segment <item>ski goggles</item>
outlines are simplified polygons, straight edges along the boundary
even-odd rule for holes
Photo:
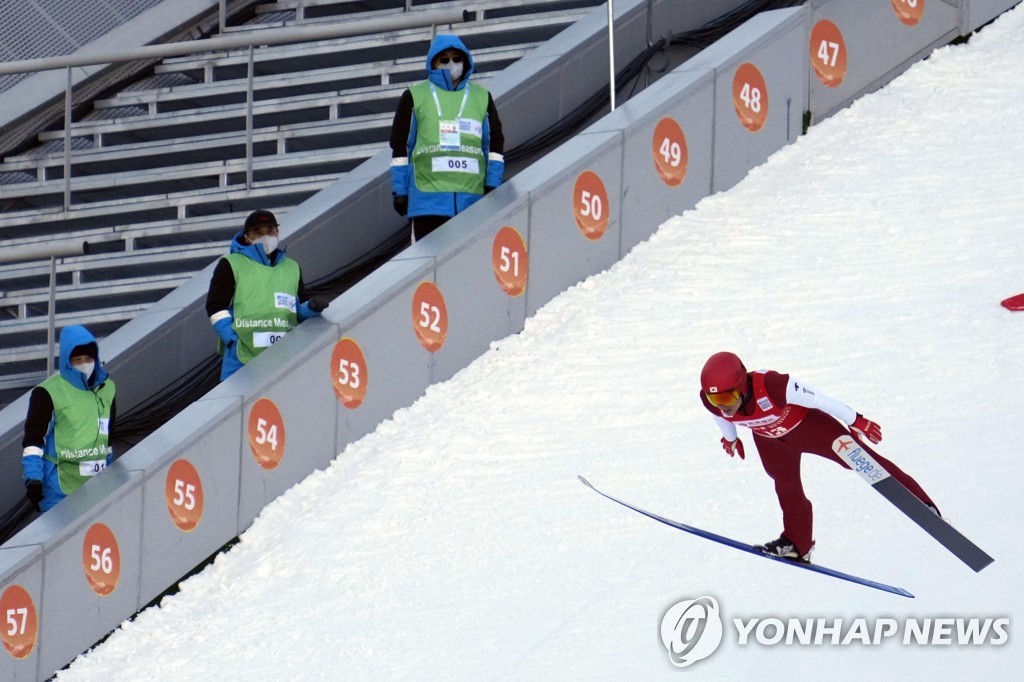
[[[721,408],[723,407],[728,408],[733,406],[741,400],[740,391],[733,389],[728,391],[712,393],[707,391],[705,394],[706,398],[713,406]]]

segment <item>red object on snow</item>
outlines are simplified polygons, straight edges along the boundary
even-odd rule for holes
[[[1011,311],[1019,311],[1024,310],[1024,292],[1006,299],[1001,302],[1001,305]]]

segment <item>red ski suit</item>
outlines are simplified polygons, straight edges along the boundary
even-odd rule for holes
[[[786,375],[771,371],[748,372],[748,391],[741,407],[733,417],[726,417],[701,394],[702,403],[717,419],[725,437],[730,440],[736,439],[735,425],[747,426],[753,433],[753,439],[765,471],[772,478],[783,515],[783,534],[794,544],[801,555],[810,551],[813,541],[813,511],[811,503],[804,493],[800,469],[802,453],[811,453],[833,461],[848,469],[849,465],[831,450],[832,442],[841,435],[852,435],[840,420],[852,423],[857,414],[852,409],[819,393]],[[887,472],[927,505],[934,506],[929,496],[913,478],[858,439],[861,444]],[[787,401],[787,396],[808,394],[812,397],[803,401],[828,406],[829,412]]]

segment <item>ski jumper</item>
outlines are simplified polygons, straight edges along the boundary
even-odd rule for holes
[[[807,453],[822,456],[850,470],[849,465],[831,450],[832,442],[841,435],[852,435],[847,426],[857,418],[854,410],[787,375],[772,371],[761,370],[747,374],[750,388],[740,409],[731,417],[726,417],[701,394],[702,403],[714,416],[725,438],[732,441],[737,438],[736,425],[745,426],[753,431],[753,439],[765,471],[774,481],[776,494],[783,514],[783,533],[796,547],[800,555],[808,553],[813,545],[813,508],[804,491],[800,471],[801,455]],[[858,443],[892,476],[925,504],[935,506],[931,499],[913,478],[858,439]]]

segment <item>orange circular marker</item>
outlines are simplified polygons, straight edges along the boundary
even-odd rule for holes
[[[82,550],[82,556],[83,566],[88,583],[95,593],[101,596],[107,596],[113,593],[118,583],[121,569],[121,563],[118,544],[114,535],[110,528],[101,523],[94,523],[85,534]]]
[[[32,652],[36,643],[38,634],[38,619],[36,609],[32,598],[24,588],[17,584],[8,586],[0,597],[0,614],[3,618],[2,637],[4,646],[9,654],[15,659],[23,659],[29,656]]]
[[[337,398],[341,404],[350,409],[354,409],[360,406],[366,398],[368,375],[365,357],[359,345],[352,338],[343,338],[337,342],[333,350],[331,360],[331,370],[332,386]]]
[[[178,459],[169,467],[165,482],[165,500],[169,515],[174,524],[182,531],[189,532],[197,527],[202,517],[204,500],[201,479],[195,467],[188,461],[184,459]]]
[[[673,187],[678,186],[682,183],[686,175],[688,160],[688,154],[685,136],[682,129],[674,119],[667,117],[661,119],[655,127],[652,142],[652,150],[655,166],[660,177],[668,185]]]
[[[607,191],[599,175],[587,169],[579,175],[575,184],[573,192],[573,204],[575,219],[578,227],[585,237],[591,240],[598,240],[603,236],[609,225],[609,218],[611,211]]]
[[[412,305],[412,318],[414,330],[421,344],[430,352],[435,352],[441,348],[445,341],[448,329],[448,316],[444,298],[438,287],[431,282],[424,282],[419,285],[414,294]]]
[[[510,296],[520,296],[525,290],[528,277],[528,255],[524,239],[518,231],[509,226],[503,226],[495,236],[492,248],[492,263],[494,274],[501,289]]]
[[[252,407],[249,414],[247,429],[250,447],[254,457],[259,465],[264,469],[271,470],[278,466],[284,454],[286,443],[286,437],[283,419],[277,406],[269,398],[260,398]]]
[[[901,22],[908,26],[913,26],[919,23],[923,17],[925,10],[925,0],[891,0],[891,4],[894,11]]]
[[[766,124],[769,108],[769,96],[765,80],[758,68],[749,62],[745,62],[739,66],[734,75],[733,84],[733,101],[735,110],[743,127],[752,132],[757,132]]]
[[[832,88],[838,87],[844,79],[847,69],[847,51],[842,34],[837,26],[833,22],[826,20],[819,20],[812,29],[809,44],[810,59],[813,70],[818,79],[826,86]]]

